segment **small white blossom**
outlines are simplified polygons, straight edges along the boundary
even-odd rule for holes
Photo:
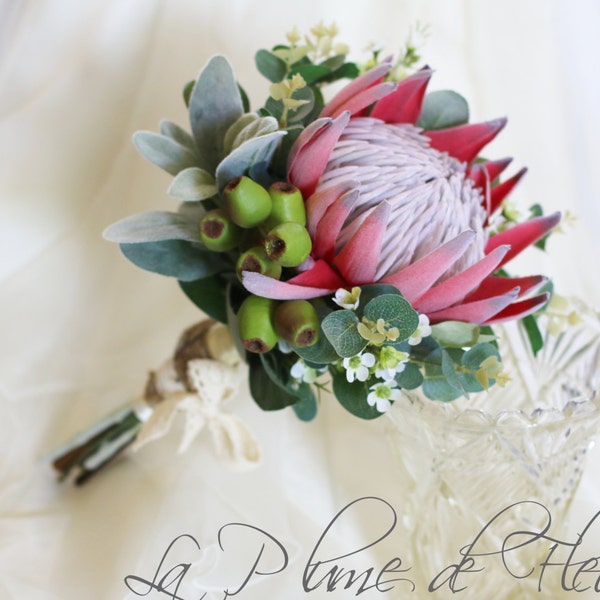
[[[348,382],[352,383],[355,379],[362,382],[366,381],[369,376],[369,369],[375,365],[376,360],[373,354],[367,352],[365,353],[356,355],[352,357],[344,358],[342,363],[344,368],[346,369],[346,377]]]
[[[290,368],[290,375],[295,379],[310,384],[314,382],[327,368],[316,369],[305,364],[305,363],[301,358]]]
[[[413,334],[409,337],[408,341],[409,345],[417,345],[421,342],[422,338],[431,335],[432,330],[429,324],[429,320],[427,316],[423,314],[419,314],[419,324],[417,328]]]
[[[367,401],[370,406],[375,406],[378,411],[382,413],[387,411],[391,406],[391,401],[395,401],[399,399],[401,395],[401,391],[397,388],[397,384],[394,380],[381,383],[377,383],[369,388],[371,390],[367,397]]]
[[[354,287],[350,292],[342,288],[338,289],[335,294],[333,300],[337,305],[345,309],[354,310],[358,307],[361,290],[360,287]]]
[[[287,342],[281,338],[280,338],[277,343],[279,351],[283,353],[284,354],[289,354],[294,351],[293,350],[292,346]]]

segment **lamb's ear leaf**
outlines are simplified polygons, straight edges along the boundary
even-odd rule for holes
[[[189,110],[192,133],[198,149],[199,161],[199,166],[211,173],[215,172],[217,166],[224,156],[224,141],[225,135],[230,126],[243,114],[243,104],[241,94],[230,63],[223,55],[217,55],[211,58],[198,77],[190,96],[189,105]]]
[[[194,153],[187,148],[170,137],[152,132],[148,131],[138,131],[133,136],[133,142],[136,148],[144,158],[172,175],[177,175],[181,170],[197,165],[198,160]]]

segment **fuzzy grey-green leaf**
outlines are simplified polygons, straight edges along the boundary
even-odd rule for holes
[[[279,143],[281,138],[285,135],[285,131],[275,131],[275,132],[256,138],[251,139],[245,142],[239,147],[229,154],[218,166],[216,172],[216,179],[219,190],[223,189],[229,181],[250,171],[256,166],[262,164],[268,164]]]
[[[277,120],[273,117],[268,116],[266,117],[259,117],[248,123],[241,129],[236,134],[231,143],[230,152],[240,147],[245,142],[254,138],[263,136],[277,131],[279,127]]]
[[[184,215],[165,211],[150,211],[129,216],[109,226],[103,233],[104,238],[112,242],[130,244],[171,240],[183,240],[191,242],[200,243],[199,231],[197,222]]]
[[[205,200],[219,193],[214,179],[212,175],[206,171],[197,167],[190,167],[178,173],[172,182],[167,192],[170,196],[184,202]]]
[[[152,163],[166,171],[172,175],[177,175],[181,170],[197,165],[197,158],[189,149],[167,136],[148,131],[138,131],[133,136],[133,143],[143,157]]]
[[[164,119],[160,123],[160,133],[172,139],[176,142],[185,147],[193,154],[197,157],[197,150],[195,142],[191,134],[186,131],[178,125],[168,120]]]
[[[224,156],[224,138],[228,129],[243,113],[242,98],[229,61],[223,56],[217,55],[211,58],[197,79],[191,94],[189,108],[191,128],[200,159],[200,166],[213,174],[217,166]]]

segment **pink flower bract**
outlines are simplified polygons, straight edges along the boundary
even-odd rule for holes
[[[288,161],[288,180],[302,190],[307,210],[307,226],[313,242],[311,257],[296,276],[283,282],[255,273],[244,272],[243,283],[251,293],[275,299],[312,298],[332,294],[338,289],[378,282],[395,285],[418,312],[427,314],[433,323],[452,319],[485,325],[524,316],[540,308],[548,300],[548,294],[533,294],[546,280],[543,276],[503,277],[494,274],[518,253],[548,233],[560,220],[559,214],[534,218],[490,236],[487,221],[525,173],[525,169],[498,185],[491,185],[509,164],[510,159],[474,163],[482,148],[506,125],[504,119],[425,132],[416,127],[431,72],[427,67],[397,84],[382,81],[391,66],[388,61],[373,68],[346,86],[328,103],[317,120],[304,129],[291,150]]]

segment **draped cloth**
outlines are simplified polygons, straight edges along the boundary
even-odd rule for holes
[[[317,1],[287,4],[273,0],[238,0],[228,3],[205,0],[20,0],[0,3],[0,333],[2,356],[0,363],[0,570],[0,596],[33,600],[137,597],[122,580],[131,573],[151,576],[169,542],[181,533],[195,536],[203,551],[189,550],[188,561],[196,561],[195,577],[217,597],[227,573],[243,573],[252,550],[222,553],[216,536],[221,525],[233,522],[251,523],[272,533],[288,549],[290,565],[278,575],[255,577],[241,598],[299,598],[303,564],[323,529],[339,509],[360,496],[377,496],[393,503],[396,482],[381,422],[362,422],[344,413],[332,397],[323,397],[316,422],[301,424],[290,410],[265,414],[255,406],[243,385],[226,407],[254,433],[263,451],[259,468],[239,473],[226,469],[214,454],[208,436],[196,436],[183,456],[176,453],[185,433],[182,421],[174,420],[169,433],[118,463],[81,490],[56,485],[43,458],[66,438],[142,392],[147,371],[167,358],[180,331],[200,318],[173,281],[135,269],[99,234],[108,224],[137,211],[175,208],[166,193],[170,177],[144,161],[129,142],[133,131],[156,128],[163,117],[187,126],[181,90],[215,52],[227,55],[255,108],[266,98],[268,84],[253,68],[253,52],[282,41],[293,24],[305,31],[319,20],[338,23],[341,41],[351,43],[356,60],[370,41],[382,42],[387,53],[397,52],[415,21],[431,24],[423,55],[436,72],[431,89],[455,88],[470,101],[473,122],[508,115],[510,124],[489,149],[496,157],[511,156],[531,170],[514,195],[526,206],[540,201],[549,212],[565,208],[581,216],[575,231],[551,239],[547,255],[536,254],[522,271],[552,274],[559,290],[598,303],[600,292],[597,276],[600,219],[594,175],[598,162],[598,72],[600,8],[595,0],[557,1],[509,0],[497,3],[423,0]],[[344,521],[329,539],[331,555],[341,554],[382,526],[365,514]],[[574,505],[573,531],[596,512],[600,488],[598,460],[591,460]],[[364,554],[393,557],[402,549],[402,540],[394,548],[379,545]],[[372,590],[361,597],[378,598],[382,594]],[[272,570],[281,557],[273,549]]]

